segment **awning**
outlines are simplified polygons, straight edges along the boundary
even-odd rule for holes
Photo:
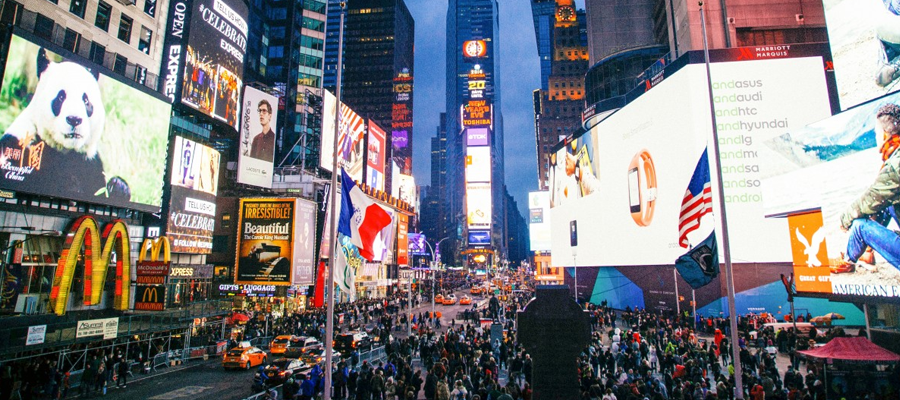
[[[839,337],[833,339],[824,346],[812,350],[802,351],[798,352],[808,357],[851,363],[882,364],[892,364],[900,362],[900,356],[873,343],[863,337]]]

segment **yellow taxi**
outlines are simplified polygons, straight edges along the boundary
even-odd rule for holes
[[[442,303],[444,305],[453,305],[457,303],[457,298],[454,294],[450,294],[450,295],[444,297]]]
[[[270,344],[270,351],[273,356],[277,354],[284,354],[289,346],[291,342],[296,337],[292,335],[281,335],[274,338],[274,339]]]
[[[482,290],[482,288],[478,286],[473,286],[470,290],[470,294],[477,295],[481,294]]]
[[[436,294],[438,295],[435,295],[434,300],[435,303],[439,303],[443,304],[444,298],[444,296],[440,294]]]
[[[459,300],[459,304],[462,305],[471,305],[472,301],[472,300],[469,296],[465,295],[463,295],[463,297]]]
[[[223,367],[227,369],[230,368],[242,368],[249,369],[254,366],[262,365],[266,364],[267,356],[265,352],[257,347],[250,346],[233,348],[224,354],[223,359]]]

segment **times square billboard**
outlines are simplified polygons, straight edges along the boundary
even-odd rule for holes
[[[248,29],[247,18],[249,11],[246,4],[240,0],[176,0],[169,5],[168,25],[164,47],[164,62],[163,77],[160,81],[160,90],[173,102],[177,101],[212,118],[223,122],[237,131],[240,117],[240,98],[243,87],[244,58],[246,53]]]
[[[788,52],[764,52],[757,48],[732,49],[735,53],[764,55],[740,60],[729,55],[731,49],[711,53],[712,94],[721,158],[713,158],[710,101],[701,54],[699,63],[689,63],[584,134],[566,142],[551,157],[550,215],[554,260],[570,267],[577,247],[578,266],[667,266],[688,250],[679,245],[679,215],[684,194],[701,154],[708,149],[710,169],[721,168],[723,181],[711,180],[713,194],[722,186],[727,211],[732,260],[762,267],[791,265],[798,293],[838,300],[900,300],[900,249],[880,245],[863,234],[862,225],[878,230],[899,229],[890,199],[870,194],[887,172],[881,167],[900,160],[900,154],[889,155],[881,150],[890,119],[900,115],[900,93],[881,96],[833,116],[827,49],[810,51],[820,45],[792,45]],[[721,244],[717,216],[701,218],[700,228],[687,236],[689,243],[697,244],[714,229]],[[616,226],[614,230],[578,230],[578,247],[568,241],[572,220],[579,226]],[[631,174],[636,158],[642,165],[651,165],[655,179],[642,179]],[[771,279],[753,276],[755,268],[736,268],[736,281]],[[713,196],[713,210],[719,210],[719,198]],[[646,110],[665,110],[648,118]],[[621,132],[616,134],[600,136],[601,132]],[[864,255],[867,245],[875,250]],[[581,170],[577,177],[569,171]]]

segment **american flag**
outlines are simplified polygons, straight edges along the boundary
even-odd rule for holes
[[[706,214],[712,212],[712,198],[709,166],[707,154],[707,150],[705,149],[694,171],[689,184],[683,198],[679,219],[679,243],[681,247],[685,248],[689,247],[690,243],[687,237],[689,233],[699,228],[701,217]]]

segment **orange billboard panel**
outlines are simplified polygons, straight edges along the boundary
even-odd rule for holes
[[[791,215],[788,217],[795,282],[797,292],[809,292],[828,293],[832,292],[829,263],[825,238],[825,232],[821,209],[811,212]]]

